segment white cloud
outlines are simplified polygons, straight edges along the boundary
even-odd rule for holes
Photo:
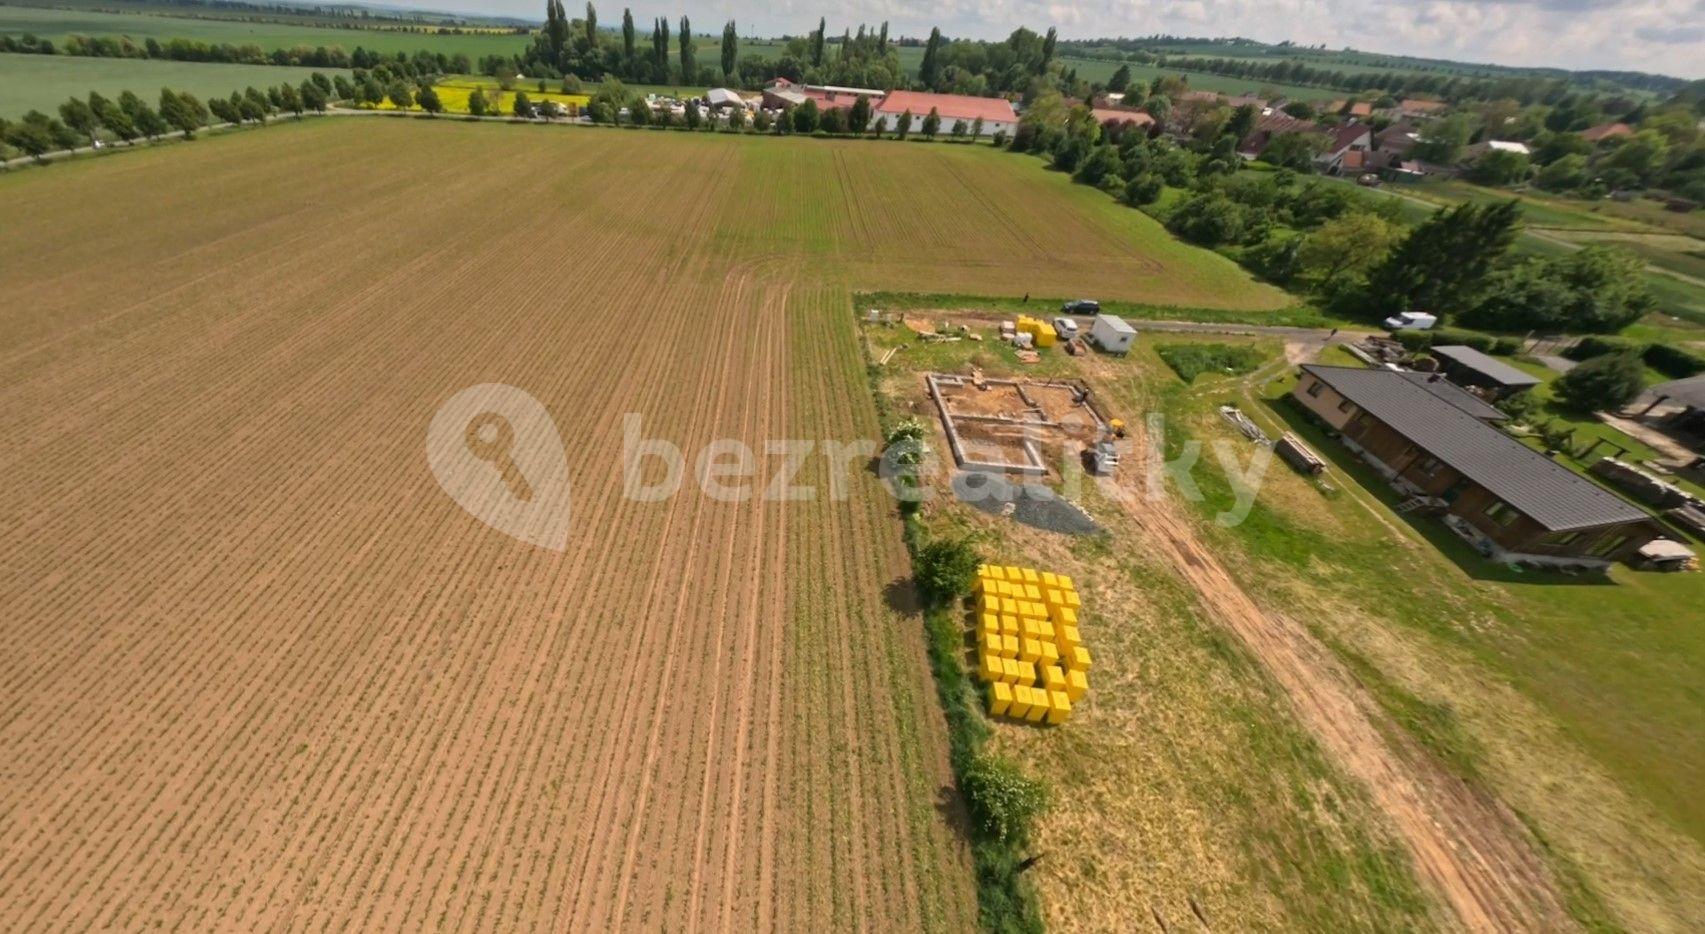
[[[685,9],[699,30],[712,30],[729,17],[738,20],[742,34],[804,34],[826,15],[832,33],[856,23],[890,21],[892,34],[922,36],[934,25],[953,37],[999,39],[1021,24],[1041,32],[1052,24],[1066,37],[1082,38],[1161,33],[1200,36],[1242,36],[1268,41],[1292,40],[1303,43],[1511,65],[1654,71],[1690,78],[1705,77],[1705,0],[1106,0],[1094,3],[1068,3],[1057,0],[939,0],[929,3],[901,3],[896,0],[775,0],[761,4],[728,0],[647,2],[633,3],[634,16],[643,23],[660,14],[675,18]],[[479,11],[542,18],[543,0],[496,0],[478,5]],[[600,21],[619,22],[621,6],[600,4]]]

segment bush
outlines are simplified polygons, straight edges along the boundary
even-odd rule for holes
[[[1553,383],[1553,390],[1558,400],[1568,408],[1584,412],[1619,409],[1635,400],[1644,388],[1644,367],[1639,356],[1632,351],[1595,357],[1580,364]]]
[[[1638,344],[1614,338],[1599,336],[1585,336],[1562,354],[1570,360],[1583,361],[1607,354],[1630,352],[1638,352],[1642,349]]]
[[[981,558],[969,538],[940,538],[926,544],[917,551],[915,562],[916,578],[919,588],[926,600],[936,605],[945,604],[968,593],[972,586]]]
[[[1563,353],[1568,359],[1584,361],[1611,354],[1636,353],[1645,364],[1671,378],[1682,379],[1705,372],[1705,358],[1684,348],[1662,343],[1642,343],[1600,336],[1586,336]]]
[[[1266,356],[1258,347],[1242,344],[1203,343],[1199,344],[1173,344],[1155,345],[1156,354],[1187,383],[1202,373],[1240,375],[1248,373],[1260,366]]]
[[[1672,378],[1679,379],[1690,377],[1705,371],[1705,358],[1680,347],[1661,343],[1654,343],[1647,346],[1642,354],[1642,358],[1647,365]]]
[[[1046,784],[1040,779],[1027,776],[1019,765],[1009,760],[989,754],[978,754],[962,776],[962,787],[973,818],[982,834],[1000,841],[1022,841],[1028,838],[1034,820],[1047,808],[1049,795]]]
[[[1412,353],[1424,352],[1435,346],[1466,346],[1491,355],[1511,356],[1521,352],[1521,342],[1518,338],[1497,336],[1460,328],[1441,327],[1426,331],[1409,330],[1394,332],[1392,337]]]

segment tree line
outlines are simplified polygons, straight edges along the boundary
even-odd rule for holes
[[[93,145],[104,135],[128,144],[178,131],[188,140],[198,131],[215,123],[262,123],[272,115],[326,110],[341,78],[331,79],[317,71],[298,85],[282,84],[263,90],[251,87],[224,97],[213,97],[204,102],[189,92],[162,88],[154,107],[127,89],[114,100],[92,91],[86,98],[72,97],[58,107],[57,118],[33,109],[16,122],[0,119],[0,142],[28,156],[39,157],[51,152]]]
[[[381,64],[407,64],[417,69],[428,69],[441,73],[467,73],[474,67],[470,57],[462,53],[448,54],[423,50],[387,54],[358,47],[348,53],[340,46],[298,46],[267,51],[257,44],[210,43],[186,38],[157,39],[150,37],[139,43],[126,36],[91,37],[71,35],[59,46],[31,34],[0,36],[0,52],[114,58],[141,58],[212,63],[278,65],[324,68],[371,68]]]

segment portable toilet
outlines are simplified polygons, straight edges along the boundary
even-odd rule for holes
[[[1104,352],[1115,354],[1127,354],[1135,340],[1136,330],[1122,319],[1112,315],[1101,314],[1096,316],[1090,332],[1090,338],[1098,348]]]

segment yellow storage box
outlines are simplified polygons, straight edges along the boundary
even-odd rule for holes
[[[996,682],[1004,680],[1006,674],[1003,661],[997,654],[981,653],[979,674],[986,681]]]
[[[1021,640],[1018,657],[1024,661],[1034,663],[1042,657],[1041,643],[1033,638],[1026,637]]]
[[[1057,646],[1051,641],[1038,640],[1040,651],[1040,663],[1051,665],[1057,663],[1062,656]]]
[[[1066,675],[1066,692],[1069,698],[1074,701],[1079,700],[1087,693],[1088,687],[1087,673],[1079,670],[1067,670]]]
[[[1030,722],[1042,722],[1047,715],[1051,705],[1048,693],[1040,689],[1031,689],[1031,706],[1024,716],[1024,719]]]
[[[1002,637],[995,633],[983,633],[980,638],[980,643],[983,653],[999,657],[1003,649]]]
[[[1013,662],[1017,670],[1018,683],[1026,685],[1033,685],[1036,680],[1036,673],[1035,666],[1030,662],[1018,660]]]
[[[1077,613],[1074,608],[1060,604],[1052,609],[1051,618],[1056,626],[1076,627],[1078,623]]]
[[[1078,646],[1073,648],[1066,658],[1068,667],[1079,671],[1088,672],[1092,666],[1092,658],[1088,649],[1082,646]]]
[[[1012,615],[1004,614],[999,617],[1000,621],[1000,632],[1004,635],[1021,635],[1020,617]]]
[[[1072,706],[1070,699],[1066,693],[1058,691],[1051,691],[1047,693],[1050,701],[1046,715],[1048,724],[1056,724],[1063,723],[1070,717]]]
[[[1033,691],[1029,686],[1018,685],[1011,688],[1011,699],[1006,712],[1008,716],[1021,719],[1026,717],[1032,706]]]
[[[1003,634],[1000,638],[1001,645],[998,654],[1004,658],[1017,658],[1019,654],[1020,646],[1019,636],[1007,635]]]
[[[1045,571],[1041,573],[1042,583],[1045,588],[1058,589],[1058,575],[1050,571]]]
[[[1010,685],[998,681],[991,685],[989,696],[990,711],[991,715],[1000,715],[1006,713],[1010,707],[1013,700],[1013,691]]]
[[[1055,665],[1050,664],[1041,666],[1041,684],[1050,691],[1057,690],[1066,690],[1068,685],[1067,678],[1062,669]]]

